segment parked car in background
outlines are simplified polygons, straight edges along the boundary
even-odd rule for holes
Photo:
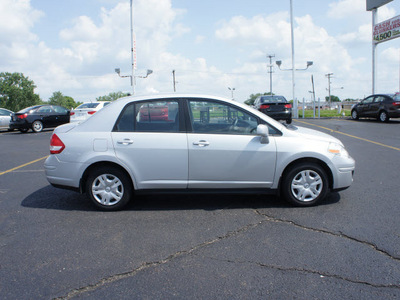
[[[9,126],[13,112],[4,108],[0,108],[0,128],[2,129],[6,129],[11,130],[9,127]]]
[[[268,95],[262,96],[257,97],[254,103],[253,107],[258,110],[276,120],[286,120],[286,123],[289,124],[292,122],[292,106],[283,96],[273,95]]]
[[[10,129],[16,129],[24,133],[31,129],[35,132],[41,132],[45,128],[57,127],[58,126],[69,122],[70,118],[70,111],[64,107],[53,105],[38,105],[34,106],[28,107],[13,114],[10,124]]]
[[[85,122],[65,124],[55,129],[50,141],[50,155],[44,165],[47,179],[53,186],[85,192],[97,207],[104,210],[115,210],[123,208],[138,193],[166,192],[240,192],[278,194],[295,206],[310,206],[321,202],[329,191],[346,189],[352,184],[355,163],[338,139],[318,131],[294,126],[287,126],[244,104],[223,98],[204,95],[170,94],[120,98],[99,111]]]
[[[99,110],[110,103],[111,102],[103,101],[99,101],[97,102],[90,102],[84,103],[80,105],[76,108],[72,110],[70,116],[71,116],[70,121],[71,122],[81,122],[85,120],[91,116]]]
[[[391,118],[400,118],[400,94],[398,93],[396,94],[378,94],[369,96],[360,102],[356,104],[352,107],[351,114],[352,119],[357,120],[362,117],[375,118],[382,122],[387,122]]]

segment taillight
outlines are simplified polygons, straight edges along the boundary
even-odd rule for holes
[[[264,104],[260,106],[260,109],[266,109],[270,108],[270,105],[266,105]]]
[[[395,106],[400,106],[400,102],[393,102],[392,105]]]
[[[97,112],[95,111],[90,111],[86,112],[90,115],[92,115]]]
[[[29,115],[25,113],[26,114],[18,115],[17,114],[17,118],[20,119],[24,119]]]
[[[290,109],[288,108],[292,108],[292,105],[290,104],[285,104],[284,107]]]
[[[59,154],[65,149],[65,145],[64,144],[59,137],[55,134],[53,134],[50,141],[50,153],[53,154]]]
[[[75,112],[70,112],[70,116],[76,115],[75,114]]]

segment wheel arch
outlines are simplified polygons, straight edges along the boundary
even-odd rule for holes
[[[291,162],[286,166],[281,174],[279,181],[279,183],[278,190],[280,194],[282,181],[291,168],[292,168],[297,164],[309,162],[307,163],[313,163],[317,164],[321,167],[322,167],[326,174],[327,174],[328,178],[329,189],[333,189],[333,175],[331,170],[327,164],[324,161],[317,158],[309,157],[305,157],[307,158],[300,158],[295,160]]]
[[[93,163],[86,168],[80,180],[79,189],[80,193],[86,193],[85,188],[88,177],[91,171],[97,168],[98,167],[107,167],[107,166],[119,169],[120,171],[124,172],[129,179],[132,186],[133,190],[135,190],[135,184],[133,179],[130,174],[125,168],[118,164],[114,162],[108,161],[100,161]]]

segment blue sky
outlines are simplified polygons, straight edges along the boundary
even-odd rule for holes
[[[289,0],[276,1],[254,0],[134,0],[134,12],[137,54],[137,75],[144,75],[149,68],[155,72],[146,79],[137,78],[136,94],[173,92],[172,71],[176,69],[177,91],[209,94],[230,97],[229,87],[235,87],[234,97],[238,101],[244,102],[251,93],[269,92],[269,79],[267,54],[275,54],[274,60],[282,60],[284,68],[291,68]],[[131,90],[129,79],[119,78],[113,69],[120,67],[122,74],[130,75],[130,43],[129,0],[0,0],[0,71],[22,72],[37,84],[36,92],[46,101],[56,90],[72,97],[77,101],[89,101],[111,92]],[[371,93],[371,12],[367,12],[365,0],[293,0],[296,68],[303,68],[309,59],[315,64],[306,71],[296,72],[296,98],[310,99],[311,74],[314,78],[316,95],[322,99],[327,95],[328,81],[324,74],[333,73],[331,93],[343,98],[363,98]],[[377,92],[399,92],[400,38],[378,45],[378,67]],[[273,71],[273,93],[292,98],[291,72],[280,71],[274,64]],[[400,15],[400,3],[396,0],[378,9],[378,22]]]

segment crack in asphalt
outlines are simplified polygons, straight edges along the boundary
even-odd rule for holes
[[[110,276],[106,278],[100,279],[97,283],[69,291],[65,296],[61,296],[53,299],[58,300],[71,299],[84,293],[90,292],[95,290],[107,284],[123,279],[135,276],[139,272],[149,268],[165,264],[176,258],[181,256],[190,254],[199,249],[215,243],[233,236],[247,231],[258,226],[263,223],[270,221],[265,219],[254,223],[252,223],[233,231],[228,231],[225,235],[217,237],[213,239],[199,244],[193,247],[188,250],[182,250],[170,255],[164,259],[158,261],[152,262],[146,262],[142,264],[138,267],[130,271]]]
[[[375,244],[368,241],[362,240],[356,238],[343,233],[339,231],[339,233],[332,232],[327,230],[310,227],[296,223],[294,221],[277,218],[274,217],[261,212],[256,209],[254,210],[257,215],[263,216],[269,220],[275,222],[284,223],[289,224],[302,229],[327,234],[333,236],[347,239],[370,247],[381,254],[382,254],[386,256],[393,260],[400,262],[400,257],[394,256],[387,251],[380,248]]]
[[[361,240],[342,233],[331,232],[323,229],[314,228],[302,225],[289,220],[276,218],[254,209],[255,213],[264,218],[256,223],[252,223],[232,231],[228,231],[226,234],[204,242],[194,246],[187,250],[182,250],[172,254],[162,260],[151,262],[147,262],[143,263],[138,267],[130,271],[110,276],[99,280],[97,283],[69,291],[65,296],[61,296],[53,299],[60,300],[71,299],[82,294],[93,291],[103,286],[117,281],[123,279],[129,278],[134,276],[138,273],[149,268],[159,266],[167,263],[178,257],[191,254],[197,250],[229,238],[257,227],[262,224],[269,222],[276,222],[288,224],[300,228],[304,230],[308,230],[333,236],[343,238],[371,247],[376,251],[396,261],[400,261],[400,258],[393,256],[388,252],[379,248],[374,244],[370,242]],[[218,260],[235,263],[242,263],[255,264],[262,267],[283,271],[287,271],[300,272],[318,275],[322,277],[333,278],[353,283],[366,285],[377,288],[393,288],[400,289],[400,285],[392,284],[385,285],[383,284],[376,284],[364,281],[360,281],[353,279],[333,274],[325,273],[314,270],[290,267],[286,268],[281,266],[272,265],[268,265],[256,262],[225,260],[218,259]],[[218,258],[210,258],[216,260]]]
[[[361,281],[338,275],[334,274],[327,273],[314,270],[301,268],[291,267],[286,267],[275,265],[270,265],[257,262],[246,261],[221,259],[213,257],[208,257],[209,259],[216,260],[222,262],[232,263],[239,264],[252,264],[261,267],[275,270],[295,272],[312,274],[320,276],[322,278],[326,277],[327,278],[332,278],[341,280],[356,284],[361,284],[370,286],[376,288],[391,288],[400,289],[400,285],[396,284],[376,284],[365,281]]]

